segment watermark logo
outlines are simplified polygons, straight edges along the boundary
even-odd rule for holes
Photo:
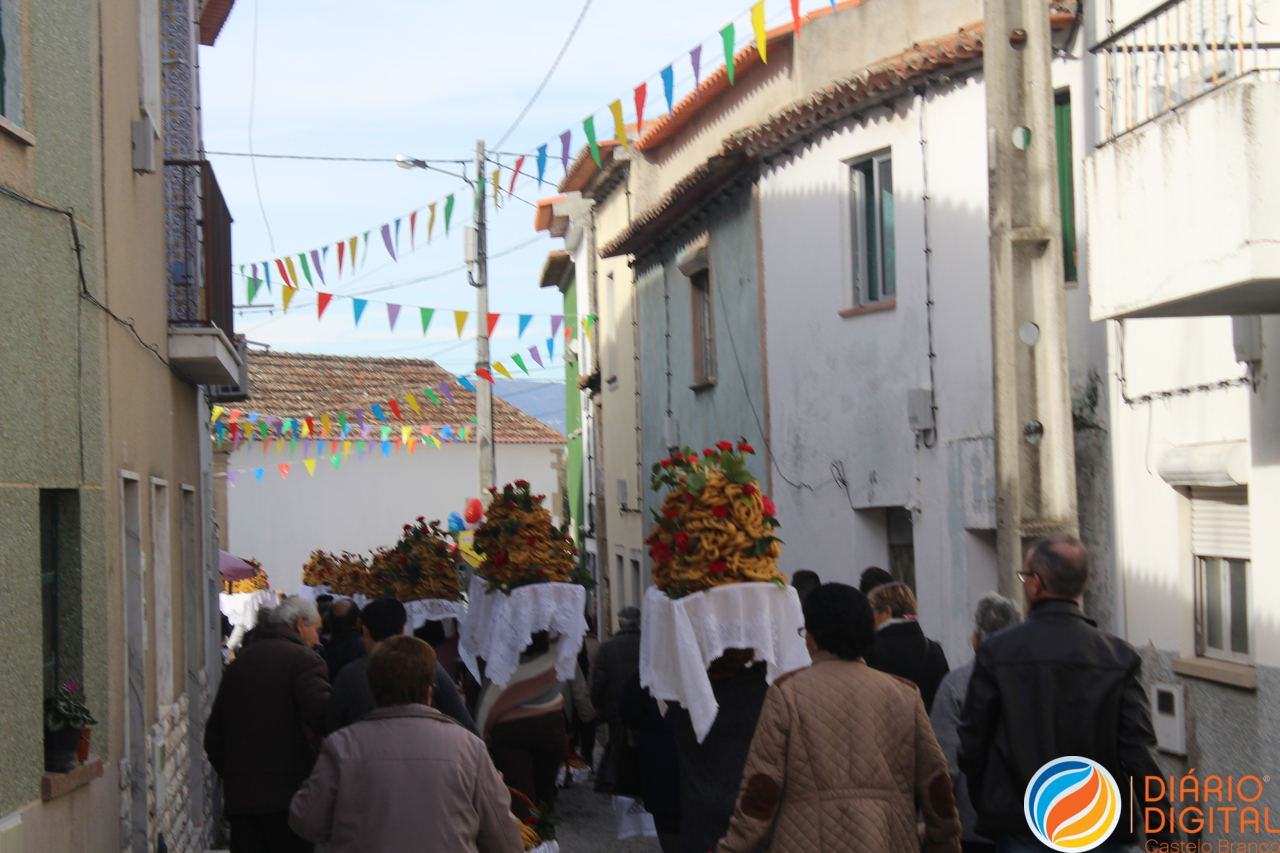
[[[1027,787],[1024,799],[1024,813],[1029,826],[1040,841],[1057,851],[1088,851],[1100,845],[1110,837],[1120,819],[1120,790],[1115,780],[1108,771],[1095,761],[1082,757],[1068,756],[1049,761],[1034,774]]]

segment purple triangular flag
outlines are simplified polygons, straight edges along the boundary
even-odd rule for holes
[[[311,439],[303,439],[303,454],[305,459],[310,453],[311,447]]]
[[[452,394],[450,390],[447,382],[443,382],[439,385],[443,393],[451,403],[456,403],[456,401]]]
[[[321,280],[323,285],[325,281],[323,270],[323,267],[318,250],[312,250],[310,254],[315,268]]]
[[[230,485],[234,486],[237,476],[237,471],[227,471],[226,474],[227,480]]]
[[[355,411],[356,420],[358,425],[362,428],[364,427],[364,417],[362,408],[357,408]]]
[[[540,367],[545,367],[538,348],[536,346],[528,348],[532,357]]]
[[[569,163],[571,136],[571,131],[565,131],[560,137],[562,144],[562,162],[564,170],[567,174]]]
[[[695,93],[696,99],[700,100],[700,59],[702,47],[703,46],[699,45],[690,51],[690,55],[695,81]]]
[[[367,440],[370,432],[372,428],[372,425],[361,425],[361,436],[362,440]]]
[[[397,260],[395,251],[392,240],[390,226],[389,224],[383,224],[380,230],[386,249],[393,260]]]
[[[551,335],[554,337],[560,328],[564,319],[564,315],[551,315]]]
[[[387,303],[387,309],[390,329],[393,331],[401,309],[400,305]]]

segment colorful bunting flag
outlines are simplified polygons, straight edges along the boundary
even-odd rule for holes
[[[609,109],[614,119],[615,131],[615,137],[622,145],[625,150],[630,151],[629,141],[627,137],[622,109],[622,105],[620,100],[616,100],[609,105]],[[597,162],[599,166],[599,159],[597,156]]]
[[[234,471],[227,471],[226,474],[227,480],[229,485],[234,486],[238,475],[238,473]]]
[[[637,122],[637,139],[643,136],[644,112],[644,108],[647,91],[647,83],[642,83],[634,89],[634,101],[636,110]]]
[[[424,337],[427,333],[428,327],[433,317],[434,309],[430,308],[421,308],[420,310],[421,316],[422,330]]]
[[[492,174],[492,186],[494,206],[497,208],[500,200],[500,168],[495,168]]]
[[[462,332],[468,316],[469,312],[463,311],[455,311],[453,312],[459,340],[461,340]]]
[[[430,244],[432,238],[435,220],[436,220],[436,202],[432,202],[428,207],[429,216],[428,219],[428,244]]]
[[[298,257],[304,273],[309,285],[314,289],[314,284],[305,253],[300,253]]]
[[[384,442],[387,441],[390,435],[390,426],[382,426],[380,429],[380,440]]]
[[[564,319],[564,315],[551,315],[551,334],[554,338]]]
[[[380,230],[383,241],[388,253],[394,261],[398,262],[391,235],[391,229],[389,224],[383,224]],[[367,253],[367,245],[366,246],[366,255]],[[367,243],[367,235],[366,242]]]
[[[545,170],[547,159],[547,145],[544,144],[537,149],[537,156],[538,180],[539,188],[543,185]]]
[[[326,293],[319,293],[317,303],[318,311],[317,318],[318,320],[322,319],[324,313],[332,299],[332,294]]]
[[[339,278],[341,278],[343,267],[346,244],[340,240],[337,244],[338,264],[338,268]]]
[[[554,360],[554,331],[553,333],[553,337],[547,339],[547,344],[548,358]]]
[[[702,49],[702,45],[698,45],[690,51],[690,56],[695,82],[695,98],[700,100],[700,61]]]
[[[395,417],[399,420],[403,420],[398,403],[394,398],[388,400],[388,405]]]
[[[402,219],[398,218],[394,221],[395,231],[395,239],[394,239],[397,255],[399,252],[399,242],[401,223]]]
[[[372,403],[370,408],[373,415],[380,420],[386,421],[381,405],[377,403]]]
[[[412,426],[403,426],[401,429],[401,438],[402,442],[407,443],[409,442],[412,429]]]
[[[341,457],[337,455],[332,455],[330,460],[332,464],[335,471],[339,469]]]
[[[428,388],[423,388],[423,393],[427,395],[434,405],[438,406],[442,406],[441,402],[432,389]]]
[[[316,459],[305,459],[304,464],[309,475],[313,477],[315,472],[316,463]]]
[[[221,416],[226,410],[223,406],[213,406],[211,413],[211,422],[217,422]]]
[[[291,467],[289,463],[282,463],[277,465],[278,469],[280,472],[282,479],[287,479],[289,472]]]
[[[475,394],[476,388],[465,376],[459,376],[456,381],[465,389]]]
[[[406,396],[406,400],[417,416],[421,417],[422,415],[421,411],[416,399],[412,393],[408,393]]]
[[[283,280],[285,285],[289,286],[291,282],[286,268],[282,259],[276,259],[275,262]]]
[[[512,354],[511,359],[522,371],[526,375],[530,374],[522,358],[519,354]]]
[[[793,27],[796,38],[799,38],[801,33],[802,17],[800,11],[800,0],[791,0],[790,4],[793,21]]]
[[[401,309],[401,305],[389,303],[386,306],[387,310],[390,330],[393,332]]]
[[[562,153],[561,158],[564,171],[567,173],[569,168],[570,148],[571,138],[571,131],[566,130],[560,137],[562,144]]]
[[[285,286],[282,291],[283,312],[287,313],[291,299],[295,296],[298,289],[297,287],[289,286]]]
[[[583,121],[584,132],[587,138],[592,155],[598,167],[602,168],[602,163],[598,147],[594,125],[594,116],[590,116]]]
[[[359,240],[358,236],[354,236],[349,239],[348,243],[350,268],[353,275],[355,271],[357,250]]]
[[[452,395],[447,382],[442,382],[440,385],[441,390],[445,397],[452,403],[456,403],[456,401]]]
[[[293,260],[290,256],[285,259],[289,274],[290,284],[295,287],[299,287],[300,283]]]
[[[538,365],[541,368],[545,367],[538,349],[536,346],[530,347],[528,351],[533,359]]]
[[[369,249],[371,231],[366,231],[364,234],[364,250],[361,256],[361,269],[367,264],[367,260]]]
[[[731,22],[719,32],[723,42],[728,79],[731,85],[735,85],[735,74],[733,57],[735,44],[735,25]]]
[[[451,194],[446,197],[445,202],[444,218],[446,235],[447,237],[449,233],[451,216],[454,205],[454,195]]]
[[[358,326],[362,315],[367,305],[367,300],[354,298],[352,299],[355,325]]]
[[[500,374],[504,376],[508,379],[513,379],[513,378],[504,365],[500,362],[496,362],[493,366]]]
[[[513,172],[508,191],[509,195],[513,194],[516,181],[521,172],[526,157],[522,155],[517,160]]]
[[[416,249],[416,218],[419,211],[415,211],[410,214],[411,251]]]
[[[760,0],[751,7],[751,18],[756,44],[762,63],[767,64],[767,36],[765,24],[765,0]]]
[[[487,336],[492,337],[494,329],[500,317],[500,313],[489,313],[487,316]]]
[[[252,469],[253,473],[256,480],[260,483],[262,482],[265,469],[260,467]]]
[[[673,116],[674,102],[673,103],[674,85],[674,73],[673,66],[669,65],[660,72],[665,99],[667,103],[669,116]],[[793,0],[793,2],[798,2],[798,0]]]
[[[321,281],[322,285],[325,284],[323,265],[320,259],[319,251],[315,250],[311,250],[311,258],[317,273]]]

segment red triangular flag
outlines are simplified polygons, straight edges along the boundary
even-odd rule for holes
[[[634,89],[634,95],[637,119],[637,139],[641,137],[643,133],[643,123],[644,107],[647,90],[647,83],[642,83]],[[798,0],[793,0],[793,2],[798,2]]]
[[[394,399],[389,399],[388,404],[395,417],[399,420],[403,420],[397,401]]]
[[[509,196],[513,193],[516,180],[520,173],[524,162],[526,158],[522,155],[517,160],[513,172],[508,191]]]
[[[324,293],[319,293],[317,305],[318,307],[318,311],[317,320],[321,319],[332,298],[332,294]]]
[[[282,277],[286,285],[293,286],[284,263],[282,259],[276,259],[275,262]]]
[[[411,247],[411,249],[416,248],[416,241],[415,234],[417,210],[410,214]]]
[[[488,336],[491,337],[501,314],[496,313],[488,313]]]
[[[291,467],[289,463],[282,463],[277,466],[280,472],[283,479],[287,479],[289,472]]]
[[[477,376],[488,381],[492,384],[494,384],[494,380],[490,372],[487,369],[479,368],[475,371]]]
[[[346,243],[340,240],[337,244],[338,268],[339,276],[340,278],[343,270],[343,262]]]
[[[801,0],[791,0],[791,8],[794,30],[796,37],[799,37],[801,30],[802,21],[799,6]]]

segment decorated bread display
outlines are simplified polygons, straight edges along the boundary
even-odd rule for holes
[[[360,595],[396,598],[402,601],[433,599],[458,600],[462,592],[455,563],[456,546],[447,531],[441,528],[438,521],[428,522],[420,516],[414,524],[404,524],[402,538],[393,547],[376,549],[370,558],[344,552],[339,556],[320,551],[313,552],[303,571],[303,584],[309,586],[326,586],[333,595]]]
[[[230,581],[223,577],[222,584],[222,592],[230,594],[250,593],[269,589],[268,577],[258,561],[250,559],[245,561],[255,567],[256,571],[254,575],[246,579]]]
[[[700,456],[689,448],[653,466],[652,489],[658,491],[665,487],[669,490],[659,510],[653,511],[655,526],[646,542],[653,562],[652,575],[656,587],[674,598],[714,587],[741,582],[772,582],[783,585],[787,579],[776,570],[782,541],[773,534],[780,525],[775,517],[776,508],[746,466],[744,457],[755,450],[744,442],[721,441],[713,448],[706,448]]]
[[[577,550],[566,530],[554,527],[550,514],[543,504],[546,495],[532,495],[528,481],[520,480],[494,491],[482,522],[475,533],[474,548],[484,558],[477,571],[489,582],[486,591],[500,590],[507,592],[516,587],[543,582],[585,582],[590,580],[577,565]]]

